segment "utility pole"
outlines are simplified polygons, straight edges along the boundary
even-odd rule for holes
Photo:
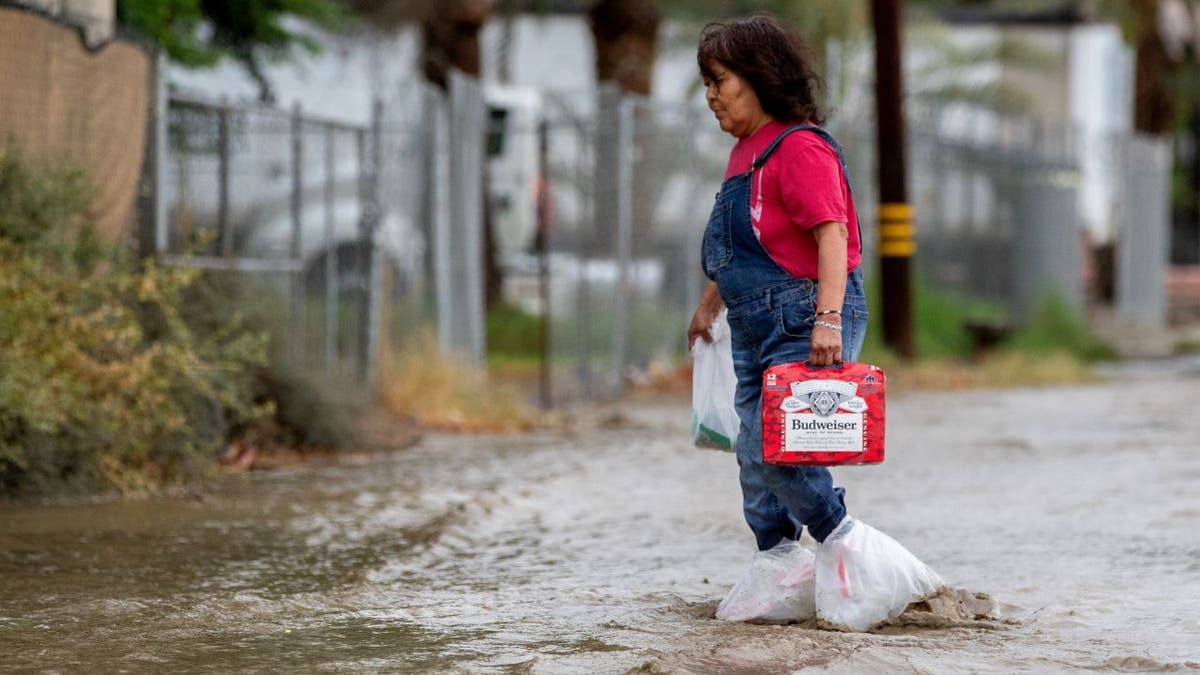
[[[884,343],[908,360],[915,356],[912,323],[912,291],[910,261],[916,249],[911,205],[907,202],[906,185],[906,160],[900,27],[901,19],[901,0],[871,0],[875,37],[876,93],[879,205],[879,245]]]

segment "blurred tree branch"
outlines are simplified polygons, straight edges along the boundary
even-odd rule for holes
[[[346,9],[331,0],[116,0],[118,22],[162,48],[173,61],[189,67],[212,67],[225,57],[231,57],[241,63],[259,87],[261,101],[271,102],[274,98],[272,87],[263,72],[264,62],[285,59],[297,46],[311,53],[319,51],[318,41],[306,29],[310,27],[335,29],[346,16]]]

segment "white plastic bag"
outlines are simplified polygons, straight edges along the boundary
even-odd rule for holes
[[[940,592],[945,585],[941,577],[893,539],[865,523],[847,518],[819,547],[816,554],[816,614],[821,625],[841,630],[863,631],[900,614],[912,603],[926,599]]]
[[[783,623],[801,621],[812,618],[815,613],[814,584],[814,554],[794,541],[785,539],[770,550],[757,552],[749,568],[717,607],[716,618],[725,621],[745,621],[769,623]]]
[[[732,450],[735,446],[740,423],[734,407],[736,380],[733,364],[730,331],[726,315],[727,311],[723,309],[710,330],[714,341],[709,343],[698,337],[692,347],[693,365],[692,437],[695,446],[727,450]]]

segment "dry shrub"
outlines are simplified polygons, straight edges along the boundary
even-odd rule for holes
[[[894,391],[972,389],[979,388],[1003,388],[1084,384],[1096,382],[1099,378],[1091,368],[1079,358],[1065,352],[1042,354],[1012,351],[995,352],[976,362],[945,359],[921,361],[911,364],[898,362],[877,362],[888,374],[889,388]]]
[[[387,408],[398,414],[412,416],[422,427],[452,431],[478,433],[487,432],[514,432],[532,429],[535,421],[534,411],[511,385],[493,381],[484,370],[443,353],[432,334],[427,331],[415,335],[407,348],[395,354],[384,353],[382,360],[380,395]]]
[[[248,371],[266,360],[266,338],[228,317],[214,332],[197,332],[184,320],[185,292],[197,283],[196,271],[160,267],[149,260],[139,266],[120,251],[102,246],[94,237],[86,214],[90,191],[83,176],[71,170],[35,165],[12,146],[0,149],[0,441],[0,495],[30,495],[115,490],[127,495],[153,492],[162,485],[207,475],[229,432],[271,415],[274,403],[255,400]]]

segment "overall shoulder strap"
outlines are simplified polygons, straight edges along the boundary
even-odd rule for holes
[[[754,162],[751,171],[761,168],[787,136],[798,131],[809,131],[815,134],[823,141],[833,149],[847,177],[849,176],[842,148],[836,139],[825,129],[816,125],[800,124],[787,128],[776,137],[768,147]]]
[[[804,124],[799,124],[786,129],[777,136],[763,153],[753,163],[750,173],[762,167],[786,137],[792,133],[799,131],[809,131],[815,134],[824,142],[833,149],[841,165],[847,188],[853,193],[849,180],[849,172],[840,143],[825,129],[816,125]],[[861,221],[858,225],[859,241],[859,250],[861,255],[863,244]]]

